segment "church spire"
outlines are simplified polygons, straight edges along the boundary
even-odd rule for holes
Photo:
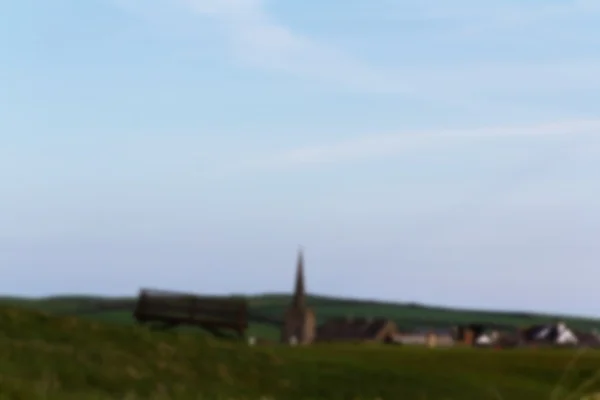
[[[304,274],[304,259],[302,249],[298,250],[297,266],[295,288],[293,298],[293,306],[297,308],[302,308],[306,306],[306,295],[305,291]]]

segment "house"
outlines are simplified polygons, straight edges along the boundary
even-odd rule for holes
[[[548,324],[534,325],[523,330],[522,333],[522,338],[525,343],[532,344],[542,344],[566,346],[579,344],[579,340],[575,333],[563,322],[557,322]]]
[[[600,334],[594,330],[590,331],[591,332],[577,331],[573,330],[573,332],[577,338],[580,346],[587,347],[596,348],[600,347]]]
[[[479,341],[483,344],[491,339],[485,335],[487,328],[484,324],[468,324],[466,325],[457,325],[454,329],[454,337],[457,343],[461,343],[467,345],[475,345]]]
[[[430,347],[439,347],[451,346],[455,344],[453,330],[449,328],[415,327],[417,328],[405,329],[400,329],[400,332],[394,335],[393,340],[395,343],[409,345],[426,345]]]
[[[317,328],[316,341],[321,342],[341,341],[382,342],[392,343],[394,336],[397,332],[396,324],[391,320],[383,318],[335,318],[327,321]]]
[[[408,333],[397,333],[392,336],[392,340],[394,343],[406,345],[427,345],[428,335],[424,333],[416,332],[412,332]]]
[[[520,336],[518,331],[513,330],[511,331],[506,331],[500,332],[494,345],[495,347],[504,348],[514,348],[522,346],[522,339]]]
[[[395,334],[392,338],[393,342],[395,343],[407,345],[419,345],[433,347],[443,347],[452,346],[456,343],[453,337],[449,332],[437,332],[433,330],[428,332],[404,332]]]
[[[493,346],[497,343],[500,336],[498,331],[491,331],[487,332],[482,332],[478,337],[474,338],[473,345],[482,347]]]

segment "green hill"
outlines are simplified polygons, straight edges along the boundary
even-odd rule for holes
[[[600,327],[600,319],[589,319],[564,316],[510,312],[492,312],[480,310],[464,310],[405,303],[388,303],[384,302],[316,296],[309,296],[308,302],[315,309],[319,323],[331,317],[347,316],[364,317],[383,317],[395,320],[399,326],[408,329],[421,327],[434,328],[445,328],[460,323],[483,323],[509,327],[524,326],[561,319],[574,328],[586,330]],[[56,314],[78,316],[111,322],[132,323],[131,313],[135,302],[135,298],[107,298],[88,296],[56,296],[42,299],[10,298],[0,298],[0,304],[17,304]],[[250,327],[249,334],[270,339],[276,338],[281,319],[290,301],[290,296],[273,294],[248,297],[250,308]]]
[[[574,352],[562,350],[525,350],[503,351],[464,349],[427,349],[378,345],[325,345],[293,348],[281,346],[250,347],[242,343],[219,341],[188,332],[153,332],[136,326],[104,323],[73,317],[57,317],[15,306],[1,306],[0,314],[0,399],[93,400],[135,399],[176,400],[266,399],[299,400],[451,399],[464,400],[507,399],[513,400],[580,399],[579,391],[589,393],[600,389],[597,379],[600,366],[600,353],[591,352],[582,355],[569,368]],[[60,308],[71,303],[53,300],[44,305]]]

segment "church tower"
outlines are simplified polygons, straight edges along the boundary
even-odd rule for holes
[[[281,341],[284,343],[308,344],[314,341],[316,330],[316,320],[314,312],[306,305],[306,296],[304,272],[304,260],[302,250],[298,254],[297,264],[295,286],[291,304],[285,314],[281,335]]]

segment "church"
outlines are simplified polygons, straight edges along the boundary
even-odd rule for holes
[[[331,319],[318,326],[315,312],[308,306],[304,272],[304,256],[300,250],[297,260],[294,290],[291,302],[284,316],[280,339],[282,343],[294,345],[305,345],[317,342],[357,341],[364,342],[374,341],[379,342],[391,342],[393,337],[397,334],[397,328],[394,322],[385,318],[348,318],[344,317]]]
[[[298,254],[295,285],[291,303],[285,314],[281,334],[281,342],[289,344],[307,344],[311,343],[315,340],[317,324],[315,315],[312,309],[307,306],[304,272],[304,258],[301,250]]]

